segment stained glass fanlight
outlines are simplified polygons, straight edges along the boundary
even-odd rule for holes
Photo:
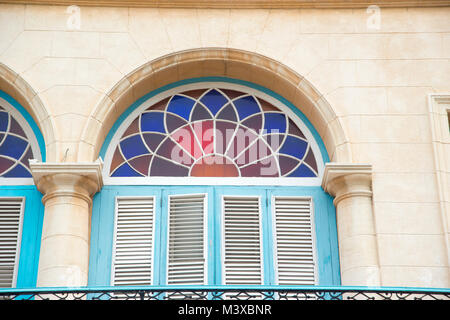
[[[124,131],[113,153],[109,173],[111,177],[138,177],[142,176],[191,177],[318,177],[318,169],[316,159],[310,143],[296,123],[277,107],[255,95],[239,91],[217,87],[185,91],[160,100],[140,113]]]
[[[4,107],[0,106],[0,177],[9,178],[25,178],[32,177],[31,174],[28,161],[34,158],[29,138],[22,127],[14,116]]]

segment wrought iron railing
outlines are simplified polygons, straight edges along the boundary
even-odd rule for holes
[[[97,287],[57,288],[17,288],[13,289],[7,288],[0,289],[0,299],[19,300],[108,300],[227,300],[450,300],[450,289],[408,288],[380,287],[343,287],[296,286],[166,286],[129,286],[125,287]]]

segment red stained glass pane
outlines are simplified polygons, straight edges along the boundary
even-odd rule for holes
[[[182,94],[186,95],[195,99],[197,99],[208,89],[198,89],[196,90],[192,90],[183,92]]]
[[[193,157],[196,159],[200,158],[203,154],[202,149],[199,145],[191,128],[188,124],[187,126],[179,129],[172,134],[171,133],[171,138],[175,141],[185,150]]]
[[[146,156],[141,156],[133,159],[128,162],[134,169],[145,176],[149,175],[148,174],[149,165],[152,157],[151,155],[144,155]]]
[[[158,110],[162,110],[162,111],[166,110],[166,108],[167,104],[171,97],[168,97],[156,103],[150,107],[145,110],[151,110],[153,111]]]
[[[224,157],[217,155],[211,155],[203,158],[192,167],[190,175],[197,177],[239,177],[239,172],[233,162]]]
[[[8,169],[15,164],[15,162],[8,159],[0,156],[0,175]]]
[[[120,165],[125,161],[122,156],[119,150],[119,147],[117,147],[114,153],[111,163],[110,169],[110,173],[111,173]]]
[[[230,100],[234,99],[245,94],[241,92],[229,89],[219,89],[230,98]]]
[[[122,137],[126,137],[128,136],[139,132],[139,117],[137,117],[130,125],[124,133]]]
[[[280,110],[271,104],[264,100],[259,98],[257,98],[258,102],[259,102],[261,107],[264,112],[279,111],[281,111]]]

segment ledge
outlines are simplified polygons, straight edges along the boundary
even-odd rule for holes
[[[281,9],[298,8],[366,8],[371,5],[376,5],[380,7],[435,7],[450,6],[450,1],[446,0],[423,0],[419,1],[409,0],[379,0],[374,3],[374,1],[360,0],[343,0],[339,1],[333,0],[243,0],[240,1],[236,0],[92,0],[18,0],[0,1],[0,3],[29,4],[48,5],[60,5],[69,6],[73,5],[88,6],[127,7],[150,7],[173,8],[268,8],[277,8]]]

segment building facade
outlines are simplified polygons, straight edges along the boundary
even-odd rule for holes
[[[450,3],[446,1],[379,1],[378,5],[338,1],[240,1],[191,1],[182,2],[117,1],[114,5],[103,1],[16,1],[0,3],[0,286],[12,288],[143,285],[243,285],[384,286],[448,288],[450,284]]]

